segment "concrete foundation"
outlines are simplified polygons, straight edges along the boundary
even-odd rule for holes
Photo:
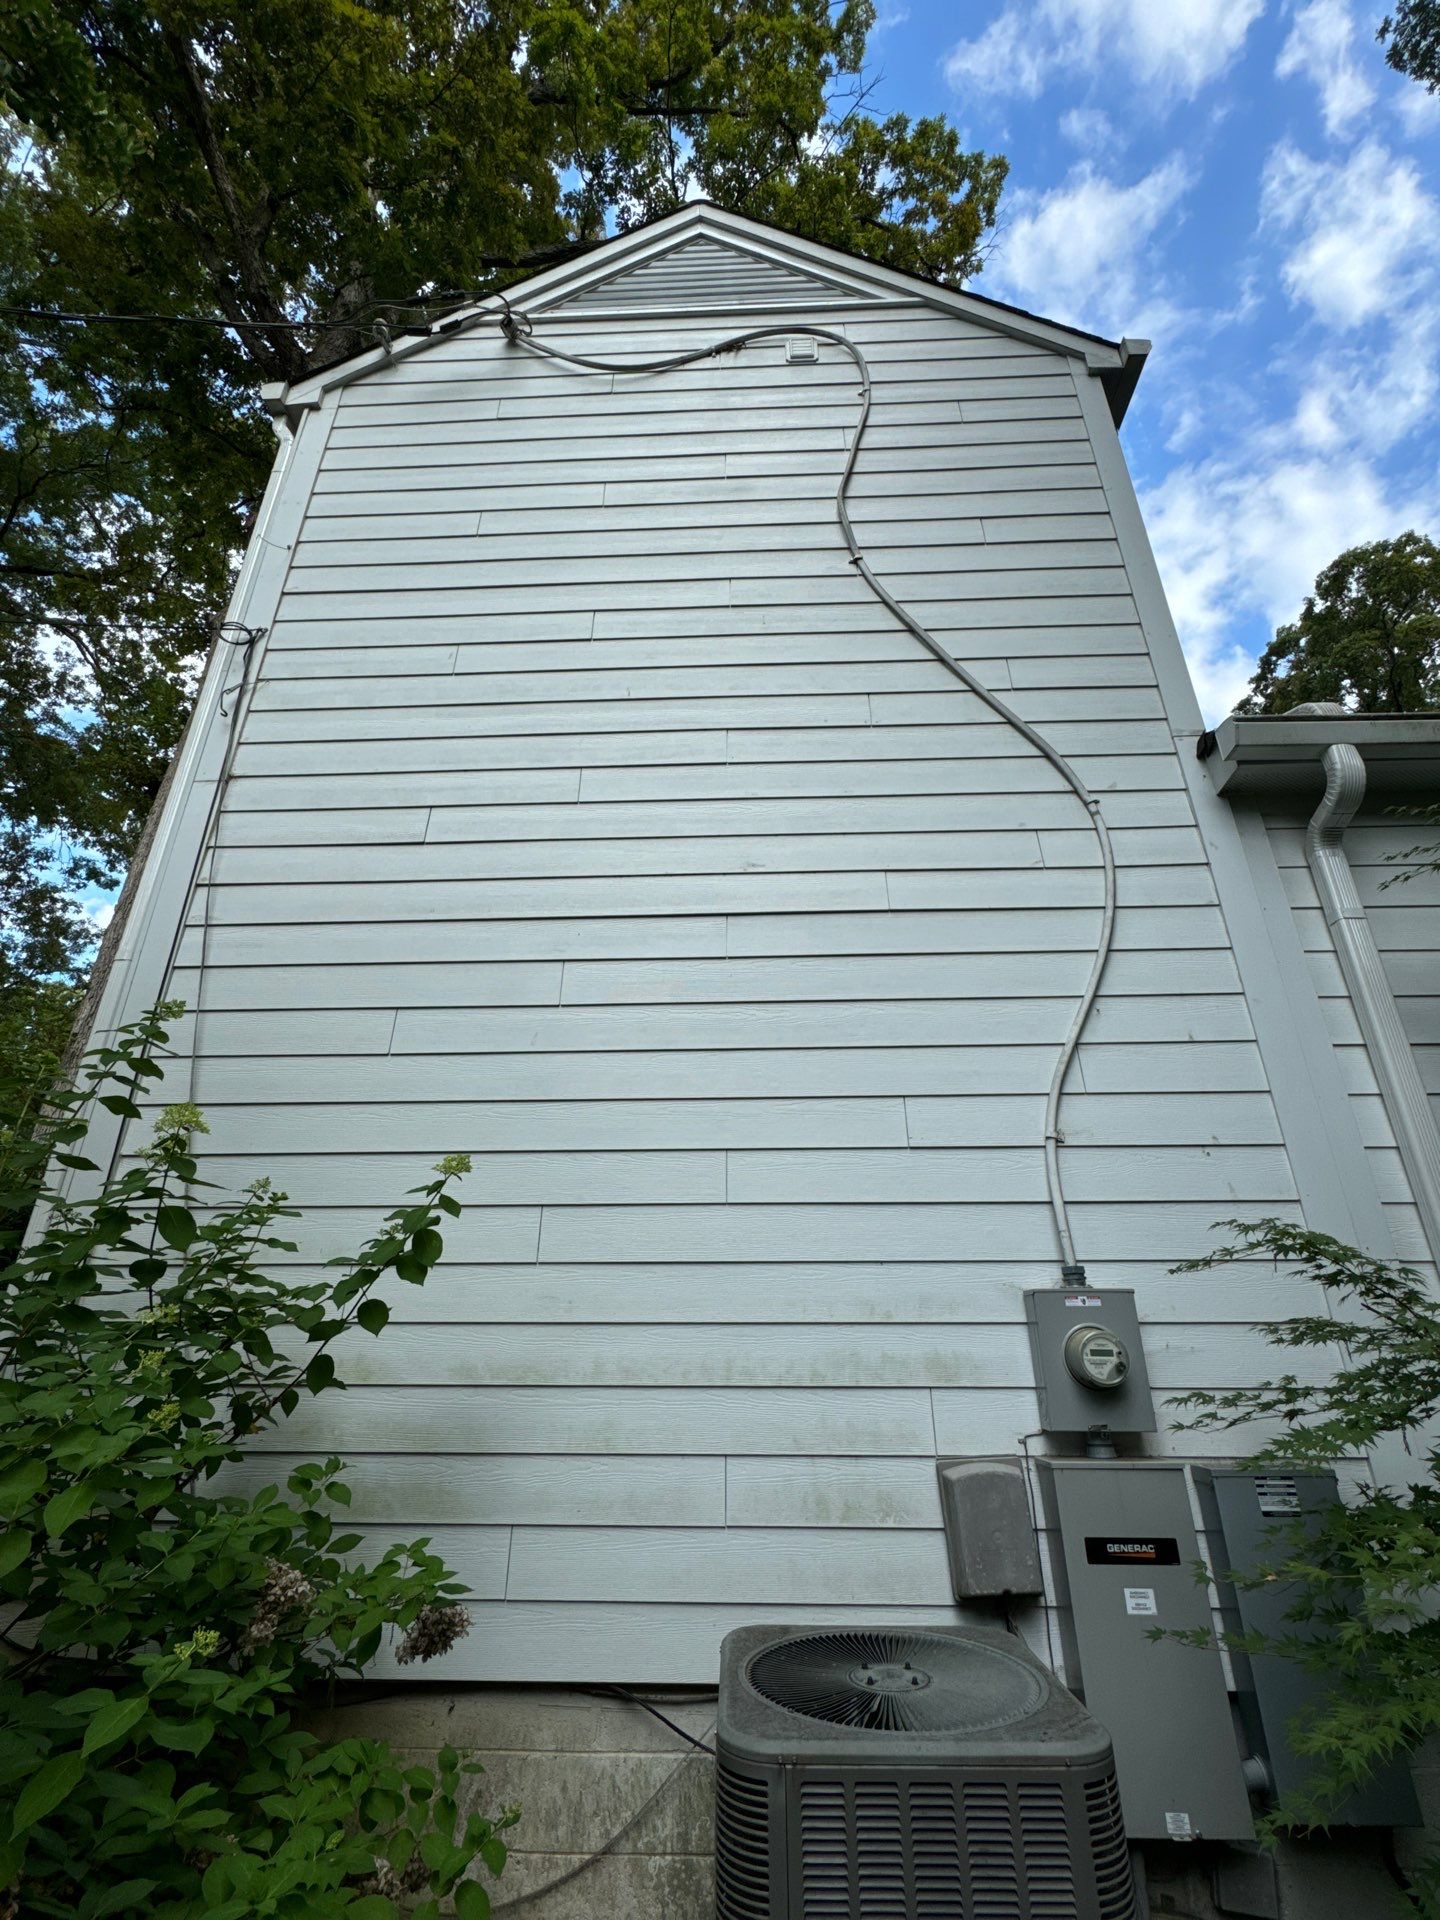
[[[502,1879],[491,1887],[495,1913],[536,1920],[713,1920],[712,1844],[713,1762],[640,1707],[623,1699],[566,1688],[479,1686],[461,1689],[418,1686],[400,1691],[361,1691],[312,1722],[318,1732],[385,1737],[405,1759],[427,1760],[448,1743],[485,1766],[471,1787],[477,1805],[490,1812],[515,1802],[523,1808],[521,1823],[506,1836],[511,1855]],[[1359,1833],[1286,1844],[1276,1852],[1277,1920],[1383,1920],[1412,1913],[1385,1864],[1382,1837]],[[1215,1853],[1203,1846],[1148,1844],[1143,1851],[1152,1920],[1229,1920],[1234,1914],[1264,1916],[1263,1901],[1246,1899],[1246,1887],[1263,1888],[1267,1873],[1232,1872],[1225,1881],[1241,1904],[1216,1904]],[[716,1703],[706,1694],[647,1692],[645,1696],[695,1739],[711,1740]],[[1440,1779],[1440,1764],[1433,1755],[1416,1769],[1422,1795]],[[1402,1859],[1428,1842],[1429,1832],[1401,1840]]]

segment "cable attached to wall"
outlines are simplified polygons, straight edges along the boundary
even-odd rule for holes
[[[502,295],[501,331],[511,345],[535,355],[588,372],[633,377],[667,373],[768,339],[801,337],[832,343],[852,362],[861,380],[859,411],[835,495],[836,518],[856,572],[876,599],[960,682],[1047,761],[1085,806],[1099,847],[1103,873],[1103,916],[1091,971],[1059,1053],[1048,1090],[1043,1130],[1047,1191],[1059,1245],[1062,1280],[1067,1284],[1083,1283],[1086,1270],[1077,1259],[1060,1166],[1059,1109],[1067,1078],[1099,990],[1113,942],[1116,904],[1116,874],[1112,843],[1098,804],[1071,764],[1050,742],[985,685],[894,596],[872,570],[860,546],[848,511],[847,496],[872,407],[873,381],[862,351],[839,331],[821,327],[794,325],[751,328],[700,348],[645,361],[626,363],[567,353],[535,337],[532,320],[511,308]]]

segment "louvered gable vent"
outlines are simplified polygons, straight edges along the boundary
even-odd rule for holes
[[[789,267],[748,250],[704,237],[695,237],[589,286],[558,302],[548,311],[578,314],[687,309],[756,309],[813,308],[818,303],[877,298],[863,286]]]

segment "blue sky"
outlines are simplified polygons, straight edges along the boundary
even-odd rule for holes
[[[1374,36],[1385,0],[986,0],[960,9],[941,0],[884,0],[870,52],[879,80],[872,110],[947,114],[973,145],[1006,153],[1012,163],[999,234],[976,289],[1110,336],[1147,335],[1155,348],[1124,430],[1127,453],[1203,707],[1212,721],[1231,708],[1277,622],[1294,617],[1318,570],[1345,546],[1413,527],[1440,536],[1440,100],[1388,68]]]

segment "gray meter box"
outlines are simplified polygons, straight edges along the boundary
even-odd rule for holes
[[[953,1592],[958,1601],[1043,1594],[1043,1580],[1022,1459],[1015,1457],[944,1459],[936,1461]]]
[[[1212,1629],[1207,1590],[1194,1576],[1200,1554],[1183,1466],[1164,1464],[1047,1460],[1038,1463],[1045,1520],[1059,1544],[1054,1559],[1068,1677],[1085,1704],[1112,1736],[1126,1829],[1131,1839],[1249,1840],[1254,1834],[1237,1729],[1218,1651],[1149,1638],[1153,1629]]]
[[[1042,1432],[1085,1432],[1101,1426],[1116,1434],[1152,1433],[1157,1426],[1132,1290],[1055,1288],[1029,1291],[1024,1295],[1039,1399]],[[1093,1329],[1108,1353],[1120,1348],[1125,1363],[1117,1384],[1106,1386],[1085,1383],[1072,1364],[1076,1342],[1084,1338],[1084,1329]]]
[[[1238,1469],[1216,1469],[1196,1474],[1208,1525],[1224,1535],[1216,1572],[1246,1572],[1263,1566],[1284,1550],[1283,1535],[1298,1521],[1313,1534],[1325,1510],[1339,1498],[1333,1474],[1268,1470],[1263,1475]],[[1298,1716],[1321,1706],[1324,1696],[1323,1676],[1278,1653],[1232,1653],[1242,1719],[1252,1747],[1265,1758],[1275,1795],[1280,1798],[1305,1788],[1313,1761],[1294,1750],[1287,1731]],[[1286,1615],[1298,1597],[1295,1586],[1270,1580],[1256,1587],[1236,1586],[1221,1578],[1223,1610],[1242,1631],[1270,1638],[1308,1632],[1317,1636],[1334,1630],[1290,1621]],[[1393,1827],[1419,1825],[1421,1816],[1408,1769],[1401,1762],[1386,1768],[1335,1811],[1336,1825]]]

